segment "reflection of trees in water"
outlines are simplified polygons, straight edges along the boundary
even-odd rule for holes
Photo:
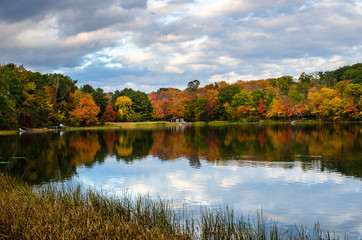
[[[90,164],[94,162],[94,157],[101,147],[99,141],[99,137],[97,133],[93,132],[78,132],[77,136],[74,134],[70,135],[69,140],[69,148],[75,153],[71,155],[71,165],[82,166],[80,165],[86,164]]]
[[[323,124],[303,125],[243,125],[212,127],[192,127],[177,131],[170,129],[144,130],[120,130],[67,132],[62,136],[58,133],[31,134],[0,136],[0,161],[11,163],[0,164],[0,170],[15,174],[32,183],[39,183],[70,178],[76,173],[76,167],[83,166],[91,167],[96,163],[102,163],[108,156],[112,156],[127,163],[142,159],[150,154],[164,161],[172,161],[181,157],[187,158],[191,167],[200,168],[202,159],[217,165],[227,165],[229,160],[243,160],[265,162],[288,162],[299,161],[303,162],[302,167],[306,170],[313,169],[333,171],[337,171],[350,176],[362,177],[362,138],[359,124],[339,124],[327,125]],[[287,164],[281,164],[277,167],[292,167]]]
[[[154,144],[150,153],[164,160],[172,160],[182,157],[186,157],[190,162],[191,166],[201,167],[200,159],[204,159],[215,164],[225,164],[227,160],[252,160],[270,162],[289,162],[296,161],[309,162],[301,165],[306,169],[310,168],[311,162],[317,159],[321,161],[320,170],[338,171],[348,175],[362,177],[362,165],[361,138],[360,125],[356,124],[338,124],[328,125],[324,124],[296,125],[276,124],[274,125],[240,125],[213,127],[187,128],[183,132],[161,131],[157,131],[153,132]]]
[[[121,131],[117,133],[118,138],[115,142],[114,146],[115,150],[114,154],[117,160],[122,160],[128,163],[141,159],[149,155],[151,148],[153,144],[152,131],[144,130],[135,130],[133,131]]]
[[[97,162],[102,164],[107,156],[115,156],[118,160],[122,160],[129,163],[137,159],[141,159],[149,154],[151,148],[153,143],[152,133],[141,131],[79,131],[77,132],[67,132],[62,136],[58,133],[28,134],[5,136],[0,136],[0,161],[4,162],[9,161],[10,163],[0,164],[0,170],[7,172],[13,175],[17,175],[26,181],[37,184],[52,181],[56,181],[71,178],[76,172],[76,167],[84,166],[91,167]]]
[[[40,183],[47,182],[51,180],[59,180],[68,178],[74,175],[76,167],[70,164],[70,159],[67,153],[68,149],[69,149],[64,139],[61,139],[56,135],[52,133],[46,134],[27,134],[7,136],[3,138],[0,138],[1,154],[8,163],[0,165],[1,169],[13,175],[17,175],[24,180],[33,183]],[[3,141],[7,142],[11,141],[13,144],[9,146]]]

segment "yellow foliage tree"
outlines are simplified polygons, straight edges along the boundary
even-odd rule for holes
[[[130,121],[131,117],[133,116],[134,112],[132,109],[132,105],[133,103],[132,101],[129,97],[125,96],[122,96],[118,97],[115,103],[115,107],[117,108],[119,113],[119,117],[121,121]]]

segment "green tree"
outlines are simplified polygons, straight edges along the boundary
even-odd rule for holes
[[[229,115],[226,111],[225,106],[226,103],[230,106],[234,96],[242,90],[242,87],[238,84],[230,84],[232,85],[227,85],[219,89],[219,92],[217,100],[217,105],[219,106],[218,110],[219,116],[223,119],[227,119],[229,118],[228,114]]]
[[[283,76],[276,79],[276,85],[277,87],[281,92],[284,96],[287,96],[289,92],[290,87],[294,84],[293,77],[291,76]]]
[[[288,95],[288,96],[292,101],[293,105],[295,105],[303,100],[304,100],[304,98],[303,94],[298,91],[299,90],[293,89],[295,90],[291,90]]]
[[[311,75],[306,74],[303,72],[300,76],[296,85],[298,87],[296,88],[299,93],[303,94],[303,95],[305,99],[308,95],[308,91],[311,87],[312,86],[313,76]]]
[[[93,87],[91,85],[87,84],[86,84],[84,85],[79,89],[82,91],[82,92],[91,94],[92,95],[93,95],[95,91]]]
[[[59,104],[64,100],[65,102],[69,102],[69,95],[77,89],[76,85],[77,81],[76,80],[72,80],[70,77],[62,75],[63,74],[48,74],[46,76],[48,84],[52,89],[54,96],[55,96],[52,102],[55,110],[58,108],[58,104]]]
[[[190,81],[188,84],[188,88],[187,89],[191,91],[197,91],[198,88],[200,84],[200,81],[198,80],[192,80],[194,81]]]
[[[206,121],[208,120],[208,116],[206,111],[205,109],[208,102],[208,99],[204,98],[198,98],[195,104],[195,117],[196,121]]]
[[[256,110],[260,104],[260,99],[265,100],[266,98],[266,92],[263,90],[257,89],[259,90],[255,90],[250,93],[251,99],[250,103],[251,107],[255,108]]]
[[[358,103],[362,95],[362,85],[360,84],[348,84],[345,88],[343,92],[343,97],[347,100],[353,100],[355,104],[359,104]]]
[[[232,97],[231,106],[235,108],[239,107],[240,106],[248,106],[250,102],[249,96],[245,90],[241,90],[240,92],[236,94]]]
[[[183,102],[184,106],[184,116],[187,120],[192,122],[196,120],[196,118],[195,114],[197,98],[190,98],[192,99],[188,99]]]
[[[94,101],[98,107],[100,107],[99,117],[100,116],[102,116],[105,111],[108,104],[108,100],[106,99],[106,95],[103,90],[104,89],[98,88],[92,93],[92,94]]]
[[[0,107],[1,105],[0,112],[0,129],[14,129],[16,126],[17,125],[15,108],[14,109],[15,104],[5,96],[1,94],[0,95]]]
[[[140,91],[136,91],[133,95],[133,101],[132,99],[133,105],[132,103],[132,108],[134,112],[140,114],[141,118],[141,121],[145,121],[153,119],[152,118],[151,113],[152,115],[153,109],[152,104],[150,99],[148,95],[145,93]]]
[[[351,83],[358,84],[362,84],[362,63],[359,63],[352,65],[350,69],[346,70],[343,74],[341,78],[341,80],[352,80]]]

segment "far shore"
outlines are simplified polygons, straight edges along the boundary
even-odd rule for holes
[[[290,120],[282,121],[266,120],[262,120],[257,122],[227,121],[222,121],[202,122],[204,121],[178,123],[165,121],[138,122],[109,122],[92,126],[70,127],[65,127],[57,130],[68,131],[93,130],[119,129],[138,129],[147,128],[145,129],[154,128],[160,128],[176,126],[182,125],[205,126],[223,126],[232,125],[255,124],[314,124],[319,123],[323,124],[328,123],[362,123],[361,121],[352,121],[328,122],[320,120]],[[36,133],[51,132],[55,130],[52,128],[32,128],[24,131],[30,133]],[[22,131],[17,130],[0,130],[0,135],[11,135],[16,134]]]

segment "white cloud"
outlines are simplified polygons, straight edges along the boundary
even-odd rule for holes
[[[146,85],[155,90],[162,83],[174,86],[185,86],[188,81],[198,78],[202,81],[223,81],[232,82],[241,79],[245,80],[275,77],[286,75],[299,76],[301,72],[325,71],[362,61],[360,40],[362,36],[362,3],[358,1],[338,1],[320,0],[314,1],[292,0],[281,0],[275,1],[253,0],[156,0],[128,2],[124,0],[120,6],[118,1],[109,0],[101,2],[93,1],[72,3],[68,1],[60,3],[41,2],[44,10],[33,8],[21,15],[9,14],[2,8],[0,18],[0,62],[13,62],[30,66],[32,70],[50,72],[57,70],[75,75],[80,85],[87,81],[97,82],[96,77],[104,75],[99,81],[113,80],[111,86],[101,84],[105,87],[124,86],[127,80],[120,76],[126,74],[137,86]],[[13,11],[12,6],[1,2],[3,8]],[[94,65],[98,65],[99,74],[94,74]]]
[[[224,74],[214,75],[209,78],[208,81],[211,83],[222,81],[224,81],[228,83],[234,83],[238,80],[254,80],[258,79],[259,76],[249,75],[244,75],[238,74],[234,71]]]

